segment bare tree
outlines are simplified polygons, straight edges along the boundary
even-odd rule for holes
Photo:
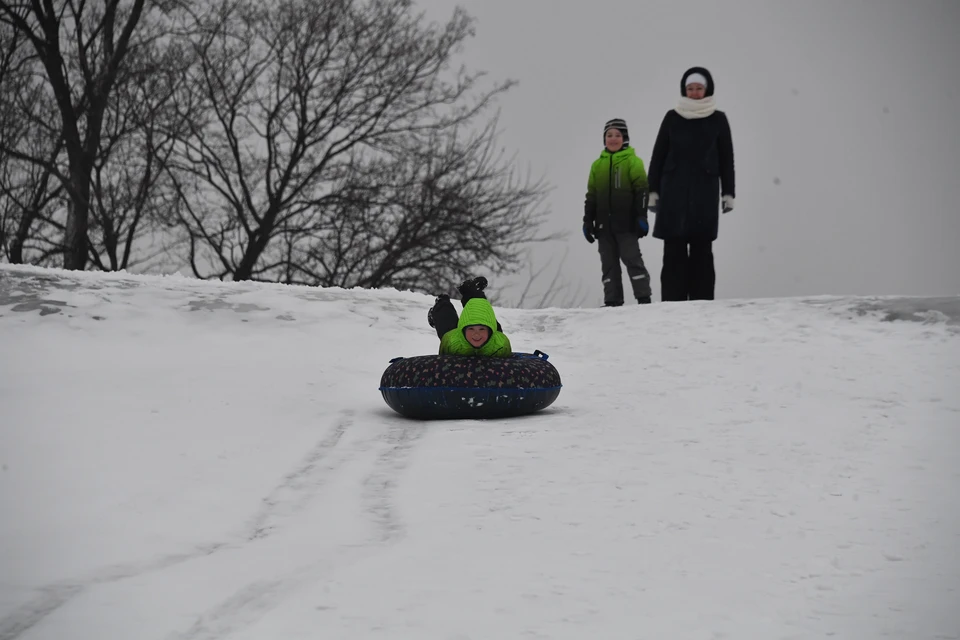
[[[13,264],[31,263],[52,266],[56,258],[62,255],[63,225],[61,221],[64,211],[62,189],[56,182],[51,183],[51,174],[39,165],[15,161],[0,154],[0,246],[6,259]]]
[[[69,199],[64,241],[64,268],[83,269],[87,261],[87,236],[92,178],[101,141],[102,128],[111,92],[143,10],[145,0],[106,0],[96,4],[78,0],[33,0],[29,2],[0,1],[0,21],[10,25],[30,42],[58,107],[62,140],[67,158],[66,171],[55,171]],[[1,152],[29,161],[33,160],[16,149],[4,148]]]
[[[24,263],[27,258],[44,265],[62,249],[62,225],[56,219],[57,211],[63,212],[62,192],[52,172],[55,160],[62,150],[59,132],[52,123],[58,120],[54,103],[49,97],[42,81],[37,78],[26,38],[7,24],[0,22],[0,33],[3,45],[0,49],[0,245],[6,258],[13,263]]]
[[[84,269],[88,259],[99,269],[125,269],[150,257],[143,250],[135,256],[135,243],[148,235],[163,218],[155,205],[164,154],[170,150],[169,134],[157,132],[175,130],[175,111],[168,107],[177,75],[183,69],[181,37],[171,16],[186,15],[181,0],[77,2],[73,0],[15,3],[0,1],[0,29],[12,34],[11,49],[18,66],[0,67],[0,99],[10,104],[9,116],[26,134],[0,137],[0,156],[12,170],[1,171],[0,210],[8,213],[7,232],[10,261],[27,260],[44,265],[59,251],[67,268]],[[44,215],[36,208],[36,202],[51,202],[53,215]],[[53,141],[53,147],[38,142]]]
[[[459,169],[441,167],[435,155],[444,156],[443,135],[453,136],[514,83],[506,81],[481,92],[477,88],[483,73],[446,72],[453,55],[472,32],[474,22],[459,8],[445,25],[429,25],[412,13],[410,0],[282,0],[268,4],[253,0],[225,0],[203,17],[194,47],[198,61],[190,91],[180,95],[182,113],[194,116],[192,134],[181,139],[168,170],[178,189],[183,227],[190,241],[189,260],[197,277],[324,283],[352,283],[359,286],[401,285],[427,277],[443,252],[455,272],[471,259],[488,258],[500,269],[513,261],[509,248],[514,237],[491,238],[480,233],[482,223],[457,234],[444,230],[431,237],[396,221],[414,209],[410,198],[431,195],[425,177],[443,178],[445,172],[477,175],[463,183],[494,188],[493,172],[480,144],[460,145],[460,151],[481,155],[462,161]],[[488,197],[500,205],[459,202],[460,210],[507,208],[502,195],[508,191],[517,205],[534,203],[538,187],[509,187]],[[522,205],[512,207],[518,239],[533,237],[534,220]],[[413,264],[411,248],[399,234],[415,233],[420,265]],[[480,250],[450,247],[450,240],[479,243]],[[423,205],[436,213],[443,204]]]
[[[327,286],[377,288],[387,287],[434,292],[449,290],[466,277],[480,272],[496,276],[521,266],[524,245],[553,239],[538,232],[545,213],[541,206],[546,190],[541,181],[519,180],[509,162],[496,150],[495,119],[480,131],[461,140],[457,132],[434,132],[428,136],[411,136],[389,156],[356,161],[319,207],[322,211],[311,227],[281,228],[278,239],[283,251],[277,253],[276,267],[285,282]]]
[[[539,267],[535,267],[535,260],[528,255],[527,260],[528,268],[527,279],[521,283],[523,288],[518,298],[514,301],[510,302],[509,306],[519,308],[544,308],[552,306],[558,306],[562,308],[572,308],[581,307],[586,299],[586,293],[581,293],[582,283],[578,283],[576,289],[571,292],[569,283],[562,278],[561,274],[569,249],[565,248],[562,256],[548,284],[541,290],[534,294],[539,285],[538,281],[553,261],[556,255],[551,256],[546,263]],[[502,291],[494,301],[507,298]],[[561,295],[566,295],[562,300],[557,299]]]
[[[184,122],[178,115],[172,98],[183,78],[184,66],[181,47],[168,43],[164,48],[148,43],[128,55],[128,71],[120,77],[105,115],[101,145],[94,168],[91,192],[90,259],[101,270],[120,270],[137,266],[166,251],[164,246],[149,248],[137,245],[140,240],[152,237],[157,229],[172,226],[174,220],[166,208],[161,193],[169,188],[169,179],[163,170],[173,149],[174,137]]]

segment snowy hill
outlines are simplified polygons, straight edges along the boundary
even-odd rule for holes
[[[641,638],[645,639],[960,638],[960,508],[960,298],[835,298],[744,300],[580,310],[498,310],[515,350],[543,350],[561,373],[564,387],[555,404],[534,416],[494,421],[414,422],[388,409],[376,388],[390,358],[436,352],[437,340],[424,319],[433,298],[408,292],[323,289],[201,282],[183,278],[61,272],[3,266],[0,280],[0,640],[395,638]]]

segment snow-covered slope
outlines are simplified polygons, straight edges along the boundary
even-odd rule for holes
[[[551,408],[529,417],[495,421],[413,422],[390,411],[376,389],[390,358],[436,352],[437,339],[424,320],[432,298],[411,292],[316,289],[111,274],[73,273],[4,266],[0,279],[0,640],[395,638],[638,638],[661,639],[756,638],[960,638],[960,508],[960,299],[817,298],[650,305],[588,310],[497,310],[516,350],[546,352],[563,377],[564,390]]]

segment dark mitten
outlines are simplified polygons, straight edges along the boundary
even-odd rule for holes
[[[638,218],[638,224],[639,236],[642,238],[648,235],[649,231],[649,225],[647,220],[643,218]]]
[[[595,242],[595,238],[593,232],[593,225],[585,222],[582,227],[582,231],[585,238],[591,244]]]

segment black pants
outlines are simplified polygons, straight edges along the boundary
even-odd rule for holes
[[[714,300],[715,278],[714,258],[712,251],[712,241],[703,239],[664,240],[663,264],[661,274],[662,301]]]
[[[623,234],[602,234],[597,236],[598,250],[601,258],[602,280],[604,295],[604,305],[609,306],[619,306],[624,304],[624,294],[622,280],[621,260],[626,269],[636,300],[647,299],[651,296],[651,289],[649,272],[645,266],[640,248],[637,233],[625,233]]]

